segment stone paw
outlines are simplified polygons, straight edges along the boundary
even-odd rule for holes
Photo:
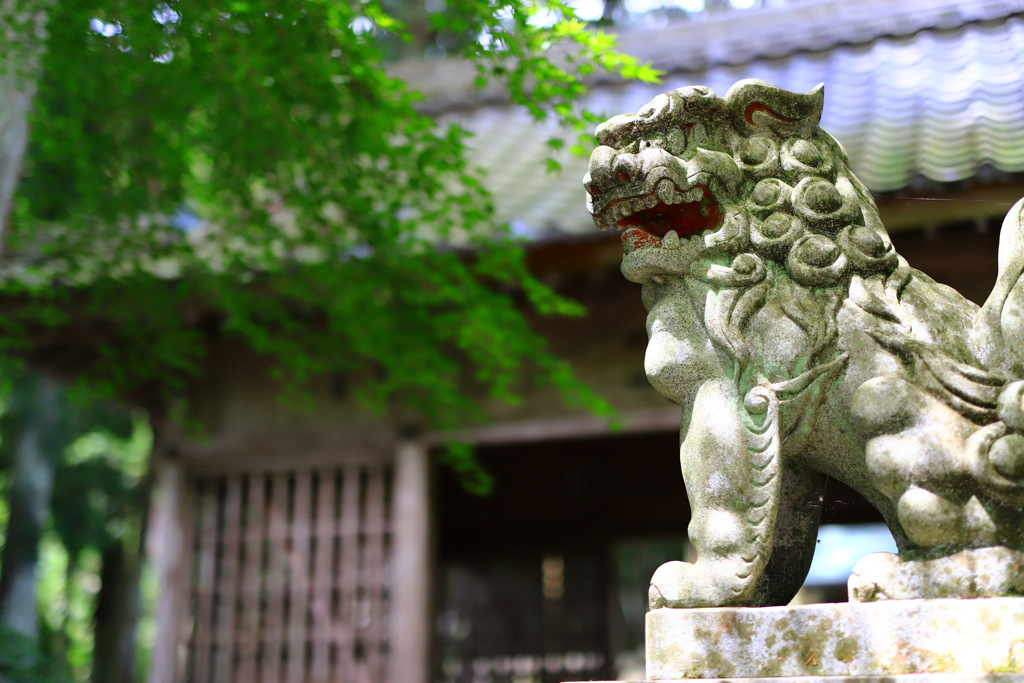
[[[678,561],[673,561],[661,565],[652,577],[649,592],[649,602],[651,610],[667,607],[672,608],[714,607],[730,605],[730,597],[736,598],[738,594],[731,593],[721,581],[722,576],[711,567],[702,563],[695,564]]]
[[[896,555],[888,553],[873,553],[862,558],[855,566],[848,584],[849,596],[851,602],[868,602],[895,599],[978,598],[1020,595],[1024,593],[1024,551],[996,546],[964,550],[950,555],[926,560],[902,560]]]
[[[661,565],[652,576],[649,592],[649,602],[651,610],[667,607],[683,607],[686,600],[688,578],[692,564],[679,561],[673,561]]]
[[[871,602],[892,599],[887,593],[885,589],[893,587],[894,579],[899,570],[899,558],[897,554],[882,552],[866,555],[855,564],[848,582],[848,597],[850,602]]]

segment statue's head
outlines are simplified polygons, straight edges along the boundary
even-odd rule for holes
[[[850,172],[843,147],[819,126],[823,102],[823,85],[806,94],[792,93],[754,79],[736,83],[723,98],[703,86],[686,87],[659,95],[634,114],[616,116],[596,129],[600,145],[593,153],[584,183],[588,193],[588,206],[599,228],[621,228],[626,252],[622,270],[629,279],[644,283],[655,273],[686,275],[712,262],[736,283],[761,277],[767,262],[779,264],[794,283],[808,288],[841,287],[849,283],[849,275],[887,272],[896,267],[897,257],[881,225],[871,195]]]

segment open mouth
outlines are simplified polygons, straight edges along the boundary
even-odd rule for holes
[[[643,195],[612,200],[597,217],[601,225],[614,225],[624,231],[622,237],[629,247],[636,248],[662,246],[665,237],[672,233],[684,240],[711,230],[715,230],[722,224],[722,214],[718,203],[707,185],[698,185],[683,191],[670,178],[662,178],[651,192]]]

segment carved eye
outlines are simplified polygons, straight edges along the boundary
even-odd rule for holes
[[[657,136],[659,137],[654,137],[641,141],[639,145],[639,151],[651,148],[656,148],[665,149],[667,145],[665,137]]]
[[[675,155],[679,155],[685,150],[687,142],[687,137],[694,124],[690,123],[685,126],[685,128],[673,127],[667,132],[666,141],[666,150]]]

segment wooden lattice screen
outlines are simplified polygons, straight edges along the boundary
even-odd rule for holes
[[[388,622],[390,599],[389,573],[392,547],[391,468],[379,465],[280,473],[211,476],[194,479],[194,508],[190,630],[185,678],[188,683],[385,683],[388,679]]]

